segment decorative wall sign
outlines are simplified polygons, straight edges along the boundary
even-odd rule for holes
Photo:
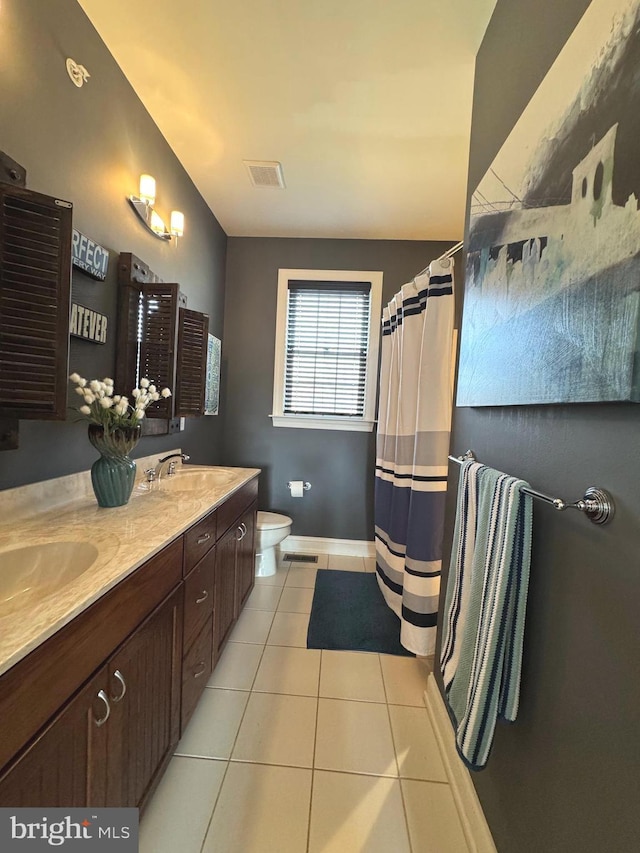
[[[72,235],[72,261],[73,265],[94,278],[101,281],[105,280],[107,274],[109,259],[109,251],[88,238],[80,232],[74,229]]]
[[[72,301],[71,307],[70,334],[73,336],[85,339],[97,343],[102,344],[106,343],[108,320],[107,316]]]
[[[208,334],[207,364],[206,375],[205,398],[205,415],[217,415],[219,406],[220,367],[221,363],[221,341],[211,334]]]
[[[640,160],[637,153],[640,134],[640,5],[637,0],[593,0],[473,195],[470,221],[457,404],[463,406],[640,400],[640,210]]]

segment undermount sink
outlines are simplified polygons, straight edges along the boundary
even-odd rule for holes
[[[79,541],[61,541],[20,547],[0,552],[0,616],[14,612],[30,602],[37,601],[58,591],[79,577],[93,565],[98,555],[98,549],[90,543]]]
[[[160,488],[175,491],[195,491],[200,490],[205,491],[219,489],[231,484],[237,474],[232,470],[217,467],[191,466],[181,466],[174,475],[162,477],[160,481]]]

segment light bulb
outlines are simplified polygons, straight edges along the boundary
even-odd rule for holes
[[[166,231],[164,223],[160,216],[157,214],[155,210],[152,210],[149,225],[152,230],[156,233],[160,235],[166,234]]]
[[[156,190],[156,183],[154,178],[151,175],[145,174],[140,175],[139,194],[141,199],[151,205],[155,204]]]
[[[184,215],[181,211],[175,210],[170,213],[170,232],[173,236],[182,237],[184,233]]]

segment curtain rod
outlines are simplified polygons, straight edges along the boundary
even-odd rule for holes
[[[446,260],[450,258],[455,254],[462,249],[464,244],[460,241],[445,252],[435,260],[440,261]],[[429,270],[430,265],[416,274],[415,278],[425,273]]]

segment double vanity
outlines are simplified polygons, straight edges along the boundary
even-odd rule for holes
[[[97,508],[86,473],[0,493],[0,806],[144,806],[172,755],[254,583],[255,527],[259,470],[186,465],[155,483],[139,482],[128,505],[110,510]]]

